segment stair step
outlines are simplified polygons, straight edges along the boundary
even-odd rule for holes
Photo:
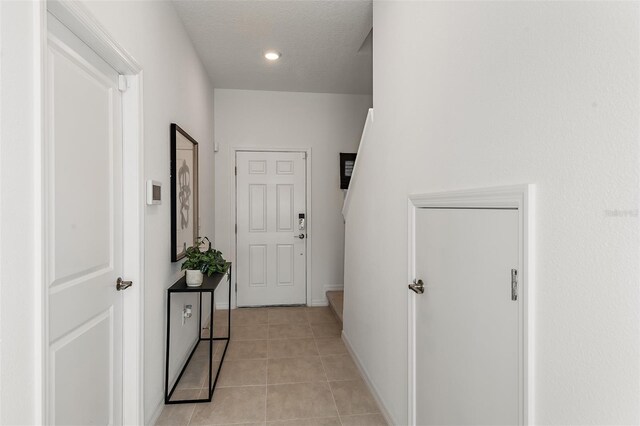
[[[343,299],[344,291],[327,291],[326,294],[330,307],[341,323],[343,322]]]

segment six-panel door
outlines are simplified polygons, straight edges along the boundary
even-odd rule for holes
[[[306,165],[305,154],[300,152],[237,152],[237,283],[238,287],[237,298],[238,306],[306,304]],[[305,215],[304,227],[300,221],[300,215]]]

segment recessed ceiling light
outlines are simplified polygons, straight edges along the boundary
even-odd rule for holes
[[[274,61],[278,60],[281,56],[282,55],[278,52],[274,51],[266,51],[264,55],[265,58],[270,61]]]

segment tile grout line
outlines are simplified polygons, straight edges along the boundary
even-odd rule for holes
[[[242,385],[226,386],[216,387],[216,391],[218,389],[223,389],[248,388],[263,387],[267,385],[263,384],[248,384],[246,385]]]
[[[267,343],[267,355],[265,373],[265,392],[264,413],[264,421],[266,426],[267,421],[268,401],[268,386],[269,388],[268,381],[269,364],[268,353],[268,340]]]
[[[338,418],[339,420],[339,417],[333,416],[324,416],[316,417],[318,416],[314,417],[302,417],[290,418],[278,420],[269,421],[268,423],[289,422],[299,420],[309,420],[328,419],[334,419]],[[238,423],[233,423],[232,424],[218,425],[220,426],[235,425]],[[243,425],[247,423],[239,423],[239,424]]]
[[[272,383],[268,385],[272,386],[293,385],[300,384],[329,383],[334,383],[357,382],[361,380],[357,379],[348,379],[346,380],[332,380],[302,381],[292,382]],[[246,384],[242,385],[236,385],[224,386],[216,387],[216,389],[221,388],[219,389],[237,388],[254,387],[258,387],[265,386],[265,384]],[[374,414],[372,413],[365,413],[363,414]],[[189,390],[194,390],[193,388]]]
[[[342,425],[342,421],[339,410],[338,409],[336,399],[331,386],[322,357],[320,357],[320,359],[326,379],[327,379],[327,384],[332,397],[338,418],[339,423]],[[314,342],[316,346],[316,350],[320,353],[318,344],[316,338],[314,338]]]
[[[187,425],[190,425],[192,420],[195,413],[196,408],[197,404],[193,404],[193,407],[191,411]],[[217,353],[219,349],[219,347],[214,344],[214,348],[212,356],[214,362]],[[208,387],[208,381],[205,377],[204,383],[200,389],[200,395],[202,392],[205,388],[205,386]],[[212,401],[207,404],[213,404],[213,399]],[[210,334],[210,338],[212,337]]]
[[[261,322],[254,324],[249,323],[238,326],[241,327],[254,327],[257,325],[263,325],[267,327],[267,337],[265,338],[240,340],[239,342],[265,342],[267,346],[267,353],[266,357],[256,358],[229,358],[230,361],[260,361],[264,360],[266,365],[265,374],[265,402],[264,423],[268,422],[267,416],[268,402],[268,387],[269,365],[271,359],[312,358],[320,358],[320,360],[324,375],[324,380],[320,381],[309,381],[278,383],[273,385],[285,385],[307,383],[326,383],[330,390],[336,411],[338,421],[342,424],[342,420],[340,414],[337,409],[337,403],[331,387],[323,360],[323,356],[319,350],[319,343],[316,339],[328,338],[331,336],[318,337],[313,329],[313,325],[309,318],[309,310],[304,310],[304,320],[289,321],[274,325],[293,325],[297,324],[306,326],[311,331],[310,336],[296,337],[279,337],[273,338],[269,335],[270,327],[268,313],[266,324]],[[269,349],[271,341],[284,341],[309,340],[312,339],[318,355],[289,356],[279,357],[269,357]],[[188,420],[186,424],[192,424],[198,404],[193,404]],[[221,388],[231,388],[254,387],[263,386],[259,384],[248,384],[237,386],[221,386]],[[208,382],[205,377],[204,383],[200,386],[200,393],[206,387]],[[334,324],[336,321],[322,321],[316,324]],[[216,347],[213,354],[215,359],[217,353],[220,352],[220,347]],[[319,419],[324,418],[337,418],[335,417],[322,416],[324,417],[310,417]],[[307,419],[307,417],[287,420],[298,420]],[[227,324],[227,328],[231,328],[231,324]],[[188,388],[195,390],[199,388]],[[327,354],[330,356],[337,354]]]
[[[280,339],[271,339],[269,331],[270,323],[267,327],[267,363],[265,383],[266,383],[265,410],[265,426],[268,421],[268,392],[269,386],[268,375],[270,362],[269,353],[269,342],[272,340],[282,340]],[[305,319],[307,319],[306,312],[305,313]],[[291,340],[289,339],[281,339],[284,340]],[[310,326],[307,321],[310,329]],[[268,317],[267,320],[268,322]],[[314,342],[315,344],[315,339]]]
[[[194,413],[195,415],[196,404],[192,404],[193,406],[191,412],[190,416],[189,414],[189,419],[187,423],[187,425],[190,425],[193,418]]]

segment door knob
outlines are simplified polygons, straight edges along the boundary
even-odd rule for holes
[[[424,292],[424,284],[422,280],[420,279],[414,279],[413,283],[408,285],[408,288],[418,294],[423,294]]]
[[[116,284],[117,291],[122,291],[132,286],[132,281],[125,281],[120,277],[118,277]]]
[[[296,238],[303,239],[305,238],[305,234],[304,233],[300,233],[299,235],[293,237]]]

